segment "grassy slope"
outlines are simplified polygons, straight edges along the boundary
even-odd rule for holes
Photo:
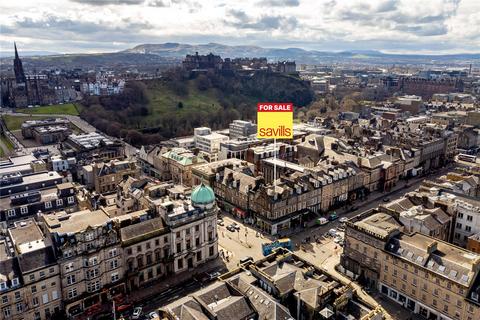
[[[78,115],[79,113],[76,106],[75,105],[71,103],[67,103],[67,104],[60,105],[44,106],[39,107],[29,108],[18,109],[17,112],[21,113],[36,114],[57,114],[74,115]]]
[[[6,136],[2,134],[1,136],[0,134],[0,140],[6,145],[9,150],[13,150],[14,149],[14,145],[10,140],[10,139],[6,137]]]
[[[190,114],[193,110],[199,116],[207,116],[209,112],[218,110],[220,108],[220,104],[217,95],[216,89],[209,89],[205,91],[201,91],[197,89],[195,82],[189,80],[188,87],[188,94],[184,96],[178,96],[170,89],[160,82],[151,82],[147,84],[148,89],[147,93],[149,100],[149,104],[150,114],[146,117],[142,118],[141,121],[147,126],[154,126],[156,119],[161,118],[164,114],[174,113],[178,115],[185,114]],[[183,108],[178,108],[178,103],[183,102]]]

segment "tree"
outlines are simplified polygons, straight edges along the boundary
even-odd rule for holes
[[[196,81],[197,87],[200,91],[204,91],[209,89],[211,87],[211,83],[209,79],[206,75],[200,74],[197,79]]]

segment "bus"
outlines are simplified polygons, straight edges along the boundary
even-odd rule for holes
[[[464,154],[458,154],[458,160],[474,163],[476,162],[476,156],[472,155]]]
[[[263,243],[262,246],[262,251],[264,256],[271,254],[273,250],[280,247],[283,248],[293,251],[293,245],[291,239],[287,238],[283,238],[272,242],[270,243]]]

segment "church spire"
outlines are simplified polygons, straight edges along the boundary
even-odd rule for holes
[[[16,46],[16,42],[14,42],[15,57],[15,59],[19,59],[18,51]]]
[[[26,82],[26,78],[21,60],[19,57],[18,52],[15,41],[14,43],[15,54],[14,65],[14,71],[17,84],[18,83],[24,83]]]

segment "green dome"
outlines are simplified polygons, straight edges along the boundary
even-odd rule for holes
[[[192,191],[191,198],[192,204],[196,204],[201,205],[209,204],[215,202],[215,195],[212,189],[202,183],[198,186]]]

